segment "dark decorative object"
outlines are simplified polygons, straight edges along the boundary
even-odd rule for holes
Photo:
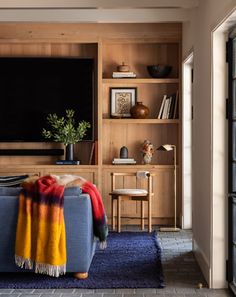
[[[66,160],[70,160],[70,161],[74,159],[74,144],[73,144],[69,143],[71,144],[66,145],[66,154],[65,158]]]
[[[140,101],[136,103],[130,110],[130,111],[132,118],[143,119],[148,117],[149,113],[149,108],[146,106],[142,104],[142,101],[141,103]]]
[[[154,152],[154,147],[152,143],[148,140],[145,140],[142,145],[141,148],[141,150],[143,158],[143,163],[145,164],[149,164],[151,163]]]
[[[172,66],[167,65],[163,65],[157,64],[159,65],[148,65],[147,67],[148,73],[149,73],[151,77],[156,78],[162,78],[167,77],[170,73],[172,69]]]
[[[128,158],[128,151],[127,147],[123,146],[122,148],[121,146],[120,153],[120,158],[124,159],[127,158]]]

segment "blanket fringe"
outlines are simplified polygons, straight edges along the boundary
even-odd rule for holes
[[[61,275],[66,274],[66,265],[57,265],[59,266],[47,264],[41,263],[36,263],[35,266],[35,273],[46,274],[50,276],[57,277],[58,277]],[[34,263],[32,260],[23,258],[23,257],[16,255],[15,256],[15,264],[21,268],[29,269],[33,269],[33,265]]]
[[[41,263],[36,263],[35,266],[35,273],[46,274],[50,276],[57,277],[66,273],[66,265],[57,265],[59,266],[47,264]]]
[[[102,249],[103,250],[107,248],[107,242],[105,241],[101,241],[99,244],[100,249]]]
[[[17,255],[15,255],[15,262],[18,267],[28,269],[32,269],[33,267],[33,261],[31,259],[27,259]]]

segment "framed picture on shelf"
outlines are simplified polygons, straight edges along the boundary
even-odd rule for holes
[[[110,116],[113,118],[127,118],[131,117],[130,111],[131,107],[135,105],[137,96],[137,89],[136,87],[133,87],[129,88],[110,88]]]

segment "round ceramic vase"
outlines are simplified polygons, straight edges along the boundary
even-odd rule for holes
[[[147,106],[143,105],[143,103],[139,101],[130,109],[130,111],[132,118],[141,119],[147,118],[149,114],[149,108]]]

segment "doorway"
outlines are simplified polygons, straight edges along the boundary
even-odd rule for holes
[[[228,245],[228,278],[229,284],[231,288],[234,293],[236,292],[236,230],[235,226],[236,218],[236,31],[234,30],[230,35],[229,39],[227,43],[228,59],[228,95],[229,93],[228,100],[228,194],[228,228],[229,232]]]
[[[182,180],[183,182],[182,189],[183,187],[182,214],[182,229],[192,229],[192,167],[192,156],[193,152],[192,141],[192,137],[193,105],[193,52],[183,61],[183,107],[182,111],[183,117],[183,156],[182,154],[183,162],[183,176]]]

